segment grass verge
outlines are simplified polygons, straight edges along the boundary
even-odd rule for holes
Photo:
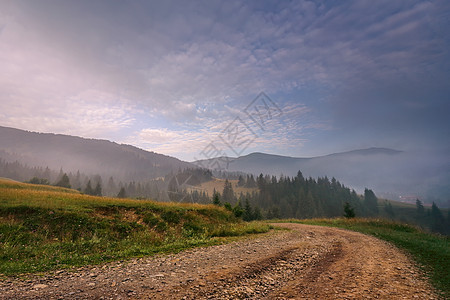
[[[232,237],[255,233],[268,232],[271,226],[263,222],[247,223],[235,218],[228,210],[211,205],[165,203],[143,200],[119,199],[83,195],[73,190],[19,183],[0,179],[0,277],[95,264],[168,252],[176,252],[189,248],[224,243]]]
[[[441,291],[443,296],[450,299],[450,239],[447,237],[428,233],[416,227],[396,222],[378,219],[347,219],[339,218],[337,219],[322,219],[300,220],[288,220],[284,222],[293,222],[305,224],[338,227],[371,235],[389,242],[411,254],[413,258],[429,277],[431,282],[437,289]]]

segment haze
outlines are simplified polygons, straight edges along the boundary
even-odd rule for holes
[[[127,144],[190,161],[206,158],[199,155],[236,117],[245,122],[250,121],[243,111],[260,92],[265,92],[281,111],[268,120],[264,128],[253,128],[255,138],[238,155],[260,152],[297,157],[308,157],[370,147],[382,147],[420,154],[419,158],[432,160],[437,152],[439,167],[449,174],[450,128],[450,53],[450,3],[446,1],[356,1],[336,2],[314,1],[222,1],[131,1],[16,1],[0,0],[0,125],[27,130],[67,134],[91,138],[99,138]],[[222,147],[225,155],[236,156],[228,147]]]

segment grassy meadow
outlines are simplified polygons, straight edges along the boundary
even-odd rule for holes
[[[201,183],[200,185],[190,189],[189,191],[197,190],[198,191],[204,191],[209,195],[212,197],[214,190],[218,191],[218,192],[222,193],[225,183],[225,179],[213,178],[212,180],[205,182]],[[238,184],[237,186],[238,180],[230,180],[228,181],[232,184],[233,190],[236,196],[239,196],[240,193],[246,194],[247,193],[257,192],[259,190],[256,188],[239,187]]]
[[[89,196],[74,190],[51,186],[27,184],[0,178],[0,277],[82,266],[167,252],[176,252],[192,247],[212,245],[229,241],[230,237],[270,231],[271,226],[265,222],[243,222],[226,209],[212,205],[164,203],[147,200],[124,199]],[[372,235],[387,241],[408,252],[418,263],[428,275],[435,286],[443,292],[444,297],[450,297],[450,249],[449,238],[427,233],[416,227],[392,221],[373,219],[339,219],[284,220],[284,221],[316,225],[339,227]],[[405,206],[404,210],[411,210],[412,218],[412,208]]]
[[[176,252],[190,247],[211,245],[225,242],[227,237],[266,232],[272,227],[268,224],[242,222],[225,209],[210,205],[163,203],[146,200],[139,200],[98,197],[84,195],[74,190],[50,186],[26,184],[0,178],[0,276],[6,276],[101,263],[116,260],[149,255],[164,252]]]

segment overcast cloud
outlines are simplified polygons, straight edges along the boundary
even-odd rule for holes
[[[60,133],[113,140],[189,160],[194,159],[212,141],[217,141],[221,132],[237,117],[248,123],[257,136],[243,154],[255,151],[294,156],[310,156],[374,146],[404,150],[433,149],[450,150],[450,53],[450,3],[446,1],[353,1],[337,2],[315,1],[138,1],[40,1],[0,0],[0,125],[35,131]],[[263,90],[283,112],[270,120],[264,131],[254,127],[242,111]]]

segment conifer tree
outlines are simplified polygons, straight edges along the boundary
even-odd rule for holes
[[[96,186],[93,192],[94,195],[97,196],[102,196],[102,190],[101,183],[99,182],[97,182]]]
[[[61,177],[60,180],[54,185],[56,186],[68,188],[71,188],[70,181],[68,176],[65,172]]]
[[[238,201],[235,206],[234,206],[232,211],[235,216],[235,217],[239,218],[243,215],[244,211],[241,205],[241,203],[242,202]]]
[[[106,189],[105,194],[114,195],[116,191],[116,185],[112,176],[111,176],[108,181]]]
[[[418,217],[421,217],[425,215],[425,211],[424,207],[422,203],[419,199],[416,199],[416,213]]]
[[[257,185],[256,183],[253,175],[247,175],[247,179],[246,182],[245,187],[252,188],[256,187]]]
[[[355,213],[353,207],[348,203],[350,202],[346,202],[344,206],[344,217],[347,218],[353,218],[355,217]]]
[[[243,220],[245,221],[249,221],[253,220],[253,210],[250,204],[248,199],[246,199],[243,211]]]
[[[263,218],[262,215],[260,208],[257,206],[255,206],[253,210],[253,219],[256,220],[261,220]]]
[[[89,180],[84,191],[85,194],[90,195],[94,195],[94,191],[91,184],[91,180]]]
[[[431,230],[438,233],[445,234],[447,230],[446,231],[445,224],[445,219],[441,211],[435,203],[433,202],[431,210],[431,222],[432,222],[431,226]]]
[[[366,188],[364,194],[364,204],[366,209],[369,216],[373,216],[378,214],[378,200],[373,191],[369,189]]]
[[[385,201],[384,208],[385,212],[392,218],[396,215],[395,214],[393,207],[391,203],[387,201]]]
[[[214,205],[221,206],[220,196],[219,193],[215,192],[214,191],[212,203],[213,203]]]
[[[119,193],[117,194],[117,198],[125,198],[127,197],[126,192],[124,187],[121,187]]]
[[[234,201],[234,192],[232,186],[232,184],[226,178],[222,195],[222,201],[224,202],[233,203]]]

